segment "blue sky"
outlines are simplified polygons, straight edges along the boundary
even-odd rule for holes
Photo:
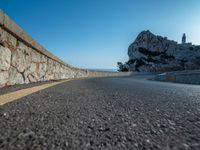
[[[0,0],[0,8],[5,12],[30,35],[38,42],[54,54],[66,62],[74,66],[83,68],[100,69],[104,68],[107,69],[116,68],[116,64],[119,60],[123,62],[128,60],[127,51],[129,44],[133,42],[138,34],[143,30],[149,30],[156,34],[166,36],[170,39],[180,42],[182,34],[185,32],[188,40],[196,44],[200,44],[200,0],[128,0]]]

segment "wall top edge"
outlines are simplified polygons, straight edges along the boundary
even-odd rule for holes
[[[54,60],[68,67],[70,67],[76,69],[68,64],[67,64],[51,53],[46,49],[38,43],[33,39],[24,31],[13,21],[0,9],[0,25],[2,28],[10,33],[19,40],[22,40],[20,41],[24,42],[34,49],[40,53],[41,53]]]

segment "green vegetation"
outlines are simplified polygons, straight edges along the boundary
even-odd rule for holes
[[[121,63],[123,62],[118,62],[117,64],[119,69],[117,70],[120,72],[128,72],[128,68],[126,66],[128,65]]]

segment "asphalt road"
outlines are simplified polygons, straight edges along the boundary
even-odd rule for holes
[[[70,81],[47,89],[33,94],[16,101],[0,107],[0,149],[16,150],[23,149],[30,149],[34,150],[39,149],[55,150],[64,149],[131,149],[145,150],[147,149],[174,150],[178,149],[183,150],[200,150],[200,86],[189,85],[181,84],[165,83],[153,81],[148,81],[138,77],[116,77],[114,78],[96,78]]]

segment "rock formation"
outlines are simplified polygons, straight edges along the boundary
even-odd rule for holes
[[[149,31],[144,31],[139,34],[134,42],[129,46],[128,50],[129,60],[126,64],[127,66],[128,64],[128,69],[129,71],[156,72],[174,71],[179,70],[187,70],[200,69],[200,46],[193,45],[190,43],[185,43],[186,39],[186,36],[184,36],[183,43],[179,44],[175,41],[169,40],[165,37],[157,36],[153,34]]]

